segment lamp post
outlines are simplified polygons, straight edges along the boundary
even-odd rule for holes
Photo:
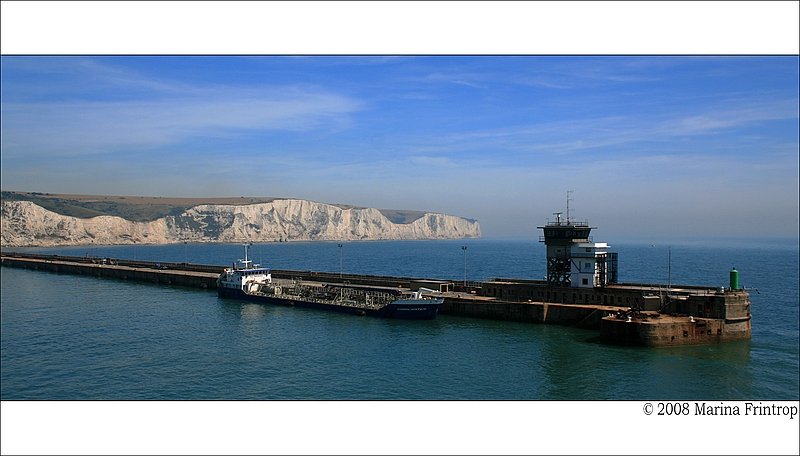
[[[340,243],[338,245],[340,253],[340,278],[344,277],[343,276],[343,245],[344,244]]]
[[[188,265],[188,252],[187,241],[185,240],[183,241],[184,247],[184,266]]]
[[[467,272],[467,255],[466,257],[467,251],[467,246],[463,245],[465,246],[461,246],[461,248],[464,252],[464,287],[466,290]]]
[[[669,288],[671,288],[671,246],[668,246],[668,291],[669,293]]]

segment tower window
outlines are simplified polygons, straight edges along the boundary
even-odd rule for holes
[[[588,285],[588,278],[583,278],[582,280],[582,284],[584,285]]]

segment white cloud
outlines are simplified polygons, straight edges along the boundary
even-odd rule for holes
[[[117,65],[113,57],[103,60],[81,57],[16,57],[3,59],[2,145],[4,157],[39,154],[43,157],[78,154],[100,154],[121,149],[150,148],[174,144],[189,139],[213,136],[233,136],[243,133],[271,131],[304,131],[316,128],[340,130],[351,121],[349,115],[363,109],[363,103],[332,91],[306,85],[229,84],[209,83],[200,84],[150,76],[125,66]],[[43,86],[37,78],[45,75],[49,83]]]
[[[479,81],[483,82],[487,76],[475,73],[449,73],[435,72],[427,75],[424,79],[426,82],[445,83],[468,86],[469,87],[482,89],[487,87],[485,85],[475,81]]]
[[[103,153],[110,149],[169,145],[195,136],[228,135],[241,131],[290,130],[300,131],[318,127],[337,128],[342,126],[346,115],[361,109],[361,104],[350,98],[331,93],[287,88],[281,93],[274,91],[257,92],[236,90],[214,92],[209,96],[194,96],[143,101],[129,101],[29,103],[4,103],[2,107],[3,153],[8,155],[36,153],[46,154]]]
[[[410,162],[416,165],[422,166],[445,167],[453,167],[457,165],[453,160],[447,157],[435,156],[412,156],[408,158]]]
[[[725,130],[752,125],[767,121],[797,119],[797,100],[751,100],[730,101],[712,106],[677,112],[663,113],[656,111],[646,114],[619,115],[551,121],[508,127],[467,131],[456,133],[450,132],[424,137],[408,137],[407,149],[416,154],[443,155],[469,152],[497,152],[506,160],[511,156],[560,157],[591,150],[608,149],[612,154],[623,147],[645,142],[671,143],[681,138],[706,135],[713,136]]]

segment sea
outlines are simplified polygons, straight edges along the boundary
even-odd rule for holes
[[[710,241],[655,243],[612,243],[611,250],[618,252],[620,282],[728,286],[730,269],[735,268],[752,301],[752,340],[698,346],[654,348],[610,346],[599,343],[596,331],[556,325],[496,321],[441,315],[430,321],[389,320],[221,299],[213,291],[2,267],[1,289],[0,399],[5,400],[127,401],[172,400],[343,401],[495,401],[701,400],[705,401],[794,400],[800,399],[799,287],[798,241],[793,239],[782,241]],[[532,240],[458,240],[260,243],[250,246],[250,259],[271,268],[479,281],[496,278],[542,279],[546,269],[544,245]],[[216,265],[229,265],[244,254],[242,244],[181,244],[165,245],[103,246],[5,249],[41,253]]]
[[[800,417],[787,415],[753,416],[746,407],[797,409],[800,404],[798,241],[733,241],[610,244],[619,257],[620,282],[726,286],[733,267],[752,298],[752,340],[698,346],[653,348],[602,345],[596,331],[556,325],[496,321],[441,315],[430,321],[388,320],[222,299],[208,290],[0,267],[0,399],[3,454],[796,454],[800,449]],[[459,240],[265,243],[250,246],[250,258],[267,268],[477,281],[500,278],[542,279],[546,270],[544,246],[535,240]],[[226,266],[244,255],[242,244],[172,244],[13,249],[28,252]]]

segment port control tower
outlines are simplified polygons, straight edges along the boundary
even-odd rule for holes
[[[574,221],[570,216],[570,191],[568,191],[566,216],[562,218],[563,212],[555,212],[556,219],[538,227],[544,234],[540,238],[540,242],[544,242],[546,246],[547,268],[547,282],[550,287],[576,287],[583,288],[604,287],[607,283],[617,283],[617,254],[608,252],[608,243],[594,243],[590,235],[592,228],[587,222]]]

